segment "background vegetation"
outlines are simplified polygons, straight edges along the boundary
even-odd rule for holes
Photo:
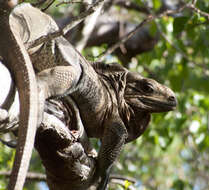
[[[130,46],[126,45],[121,45],[118,50],[104,58],[107,63],[116,61],[134,71],[138,72],[143,76],[155,78],[158,81],[168,86],[175,92],[178,99],[178,106],[176,110],[172,112],[160,114],[153,114],[149,128],[142,137],[131,143],[126,145],[118,161],[115,165],[113,173],[125,176],[133,177],[136,181],[135,188],[139,190],[204,190],[209,189],[209,76],[209,0],[203,0],[195,1],[187,0],[183,1],[141,0],[133,0],[131,1],[120,1],[133,3],[136,7],[145,8],[140,10],[132,8],[125,7],[117,3],[118,1],[110,1],[112,4],[105,10],[103,14],[109,14],[110,19],[105,22],[121,24],[122,36],[112,33],[112,39],[98,43],[86,43],[82,51],[86,58],[93,61],[111,45],[114,43],[114,39],[120,40],[119,38],[126,35],[126,33],[139,24],[150,15],[159,15],[168,10],[181,10],[171,14],[167,14],[158,19],[154,19],[138,29],[145,33],[139,34],[135,33],[136,39],[132,41]],[[63,4],[58,7],[53,6],[60,1],[57,1],[47,10],[62,26],[63,18],[69,18],[73,15],[78,15],[82,8],[82,3]],[[14,153],[11,149],[0,144],[0,171],[11,170]],[[38,155],[34,152],[30,170],[34,172],[44,172]],[[76,32],[71,31],[68,36],[71,41],[77,46],[78,42],[82,39],[82,33],[78,32],[83,30],[74,29]],[[34,183],[29,182],[25,189],[46,189],[44,182]],[[6,177],[1,174],[0,181],[0,189],[6,189]],[[138,43],[144,51],[130,48]],[[111,189],[127,189],[127,187],[111,186]],[[88,38],[93,38],[99,33],[93,32]],[[180,8],[186,5],[193,5],[182,10]],[[85,27],[82,23],[80,27]],[[100,28],[103,33],[104,29]],[[139,40],[149,39],[146,41]],[[142,48],[148,46],[148,48]]]

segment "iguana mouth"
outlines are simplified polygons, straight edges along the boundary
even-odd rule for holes
[[[139,101],[140,102],[149,109],[152,108],[152,110],[156,110],[154,112],[157,110],[164,111],[170,111],[175,109],[177,105],[177,101],[175,97],[171,100],[168,99],[167,102],[165,97],[162,101],[158,98],[159,99],[151,97],[135,95],[127,95],[124,97],[130,99],[130,102],[132,102],[131,99],[134,99]],[[132,105],[137,107],[139,107],[136,105]],[[140,108],[143,108],[143,106],[141,105],[142,107]],[[136,100],[135,103],[137,104]],[[139,104],[140,106],[140,103]]]
[[[156,106],[157,108],[157,105],[160,109],[160,107],[163,108],[167,109],[168,110],[174,110],[176,108],[177,104],[177,103],[176,99],[172,101],[160,101],[153,98],[143,97],[138,97],[139,100],[143,103],[147,105]]]

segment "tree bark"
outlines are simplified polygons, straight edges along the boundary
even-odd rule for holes
[[[95,158],[96,154],[95,150],[91,148],[89,142],[82,125],[80,118],[76,116],[78,109],[73,105],[68,103],[56,100],[48,101],[44,115],[44,119],[40,127],[38,128],[36,136],[35,147],[39,153],[44,166],[46,170],[47,179],[47,183],[50,189],[51,190],[74,190],[93,189],[96,187],[89,187],[93,185],[93,176],[96,166]],[[82,135],[85,138],[81,138]]]
[[[50,190],[92,190],[96,188],[96,184],[94,180],[94,173],[96,166],[96,162],[97,152],[92,147],[86,134],[80,117],[78,108],[72,100],[66,97],[65,100],[48,100],[45,105],[45,110],[43,120],[40,126],[38,127],[35,140],[35,147],[39,154],[46,171],[46,180]],[[11,116],[4,110],[0,109],[1,126],[0,127],[1,132],[8,132],[15,128],[14,133],[16,133],[18,129],[18,117]]]

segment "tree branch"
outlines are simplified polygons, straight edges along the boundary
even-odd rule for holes
[[[51,40],[62,35],[64,35],[71,29],[77,25],[82,21],[88,16],[95,12],[99,6],[103,3],[104,0],[99,0],[95,2],[89,9],[77,16],[72,18],[69,24],[66,25],[61,29],[52,33],[50,33],[47,35],[41,37],[36,40],[33,41],[26,44],[25,44],[28,49],[35,47],[43,43]]]
[[[71,190],[88,189],[90,186],[94,188],[93,180],[96,163],[94,159],[97,155],[96,151],[92,148],[90,144],[84,129],[79,113],[79,111],[75,103],[70,99],[68,98],[62,101],[60,100],[49,100],[45,105],[45,110],[43,120],[41,125],[38,129],[36,135],[35,146],[41,158],[43,164],[46,170],[46,180],[50,189],[51,190],[55,190],[59,189],[66,190]],[[3,111],[1,115],[2,115],[3,119],[8,118],[7,114]],[[7,124],[10,125],[10,121],[7,121]],[[6,175],[10,175],[5,173],[1,173]]]
[[[33,172],[28,172],[26,178],[26,180],[35,181],[46,181],[46,175],[41,173]],[[0,176],[4,176],[8,178],[10,177],[11,171],[0,171]]]
[[[28,172],[26,178],[26,180],[35,181],[46,181],[46,174],[35,172]],[[112,174],[111,176],[110,174],[110,184],[113,179],[113,181],[115,180],[128,181],[134,184],[135,183],[138,181],[134,178],[126,177],[127,176],[116,175]],[[0,176],[5,176],[3,177],[9,178],[11,173],[11,171],[0,171]]]
[[[126,185],[126,181],[125,181],[122,179],[118,179],[120,178],[116,179],[112,179],[111,182],[112,184],[116,183],[114,184],[118,184],[122,186],[123,187],[125,188],[123,189],[130,190],[136,190],[136,188],[131,184]]]
[[[195,13],[202,15],[200,16],[206,17],[206,18],[209,22],[209,14],[205,12],[202,11],[196,7],[195,8],[195,3],[191,3],[193,4],[188,4],[185,6],[194,12],[197,12]]]
[[[47,104],[47,108],[42,125],[38,129],[36,137],[35,146],[38,151],[44,166],[46,170],[47,180],[50,190],[55,190],[60,189],[65,190],[78,189],[88,189],[88,187],[92,185],[94,170],[95,172],[95,161],[93,157],[95,157],[95,151],[90,145],[81,121],[78,109],[75,105],[70,103],[70,101],[63,101],[65,102],[51,100]],[[59,120],[56,120],[58,116]]]
[[[124,0],[116,0],[118,1],[114,1],[113,4],[116,5],[117,5],[124,8],[129,9],[130,9],[140,12],[147,14],[149,14],[149,11],[146,7],[140,6],[133,2]]]
[[[110,54],[114,51],[123,43],[124,43],[135,34],[137,30],[139,30],[143,26],[148,23],[155,19],[161,18],[165,16],[167,16],[171,14],[175,14],[183,11],[187,6],[185,5],[176,10],[167,10],[163,12],[158,15],[153,15],[149,14],[142,22],[135,27],[135,29],[134,29],[124,36],[116,43],[110,47],[101,55],[97,61],[101,62],[102,61],[104,60],[106,56]]]
[[[96,24],[97,19],[101,13],[104,3],[103,1],[97,8],[97,10],[95,12],[85,19],[85,23],[83,28],[82,31],[83,38],[77,43],[76,48],[77,50],[81,52],[84,47],[85,47],[88,40]]]

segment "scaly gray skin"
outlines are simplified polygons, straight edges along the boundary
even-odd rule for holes
[[[13,6],[12,1],[0,0],[0,51],[3,58],[3,62],[13,75],[16,84],[18,89],[20,101],[20,116],[19,127],[17,152],[15,156],[15,160],[8,187],[8,190],[18,190],[22,189],[24,181],[28,168],[34,142],[34,138],[36,129],[37,121],[38,106],[37,95],[37,88],[35,76],[29,56],[20,38],[16,32],[10,27],[9,18],[10,11]]]
[[[102,143],[98,157],[98,166],[95,175],[95,180],[101,175],[101,182],[98,188],[100,190],[104,190],[108,182],[109,173],[112,165],[118,156],[124,144],[135,139],[143,133],[149,123],[150,117],[150,113],[157,112],[163,112],[173,110],[176,106],[177,102],[174,93],[168,88],[151,79],[144,78],[138,74],[130,72],[124,68],[118,65],[107,65],[99,63],[91,65],[75,50],[71,44],[66,41],[62,36],[36,47],[28,50],[35,70],[38,74],[37,80],[39,81],[40,94],[39,98],[43,108],[44,100],[49,97],[60,96],[70,94],[71,98],[75,101],[79,108],[82,121],[89,137],[93,137],[100,138]],[[56,23],[47,15],[32,7],[28,4],[24,4],[13,10],[13,23],[17,23],[17,30],[19,31],[21,38],[25,43],[31,42],[42,36],[52,32],[58,29]]]

